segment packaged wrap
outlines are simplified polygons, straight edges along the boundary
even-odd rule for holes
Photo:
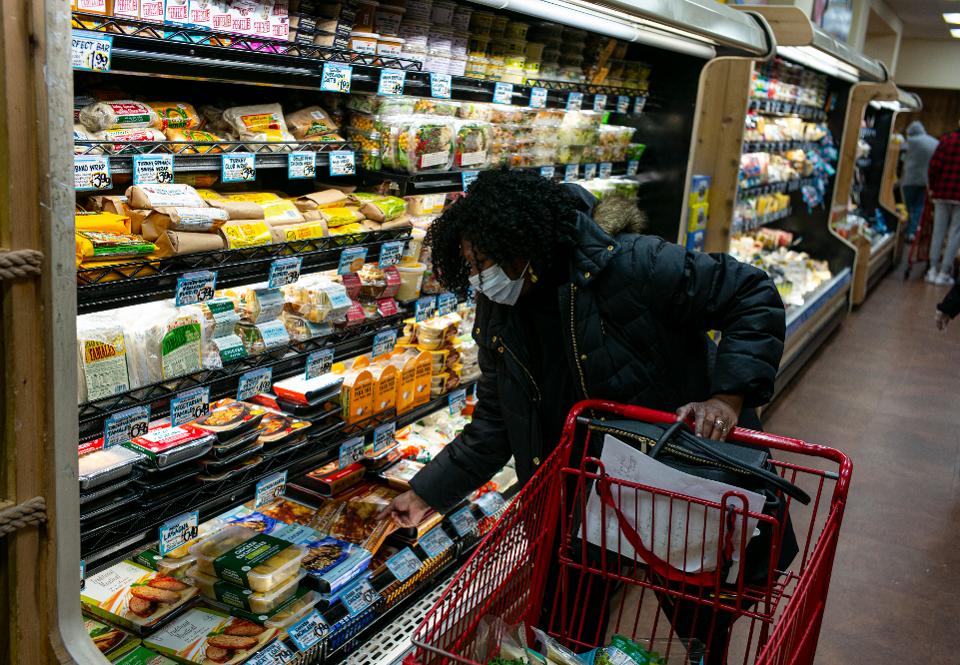
[[[108,129],[126,129],[159,128],[159,118],[155,110],[148,105],[140,102],[129,100],[95,102],[80,110],[80,121],[89,131],[98,132]]]
[[[94,231],[76,231],[75,235],[76,257],[78,267],[83,261],[96,260],[132,258],[152,253],[156,248],[153,243],[147,242],[140,236],[129,234],[110,233]]]
[[[188,103],[172,102],[150,102],[149,105],[158,116],[158,128],[162,130],[173,129],[190,130],[197,129],[201,124],[200,116],[192,105]]]
[[[364,218],[363,214],[355,208],[347,207],[332,207],[319,210],[319,213],[330,229],[356,223],[362,221]]]
[[[123,328],[107,315],[95,314],[77,317],[78,370],[78,399],[80,403],[95,400],[125,392],[130,388],[127,364],[127,347]]]
[[[327,112],[318,106],[311,106],[286,115],[287,126],[294,137],[299,140],[306,140],[310,141],[318,139],[322,136],[336,132],[340,129]]]
[[[367,219],[380,223],[387,222],[405,214],[406,210],[406,202],[401,198],[390,196],[386,196],[365,203],[361,206],[360,211]]]
[[[300,316],[313,323],[322,323],[328,320],[334,321],[342,319],[352,303],[343,285],[315,275],[304,275],[297,283],[289,285],[283,287],[287,310]]]
[[[375,231],[388,230],[400,228],[405,228],[411,226],[412,218],[408,215],[402,215],[388,222],[380,223],[367,219],[362,222],[363,228],[370,231]]]
[[[151,128],[132,129],[124,128],[111,128],[97,133],[95,137],[97,141],[105,143],[112,141],[112,145],[100,146],[99,151],[102,152],[118,154],[140,152],[137,148],[126,145],[130,143],[155,142],[166,140],[164,134],[158,130]]]
[[[219,230],[226,242],[228,249],[237,249],[264,245],[272,243],[272,236],[270,227],[263,220],[230,220],[222,225]]]
[[[227,211],[207,206],[201,207],[161,207],[150,212],[143,220],[141,226],[141,231],[145,239],[152,241],[168,230],[198,233],[203,232],[214,232],[228,220]]]
[[[264,208],[251,200],[231,199],[226,198],[214,190],[206,189],[201,189],[196,190],[202,199],[210,206],[226,211],[230,220],[255,220],[264,218]]]
[[[198,233],[175,231],[163,231],[155,241],[156,250],[155,256],[162,258],[184,255],[201,252],[216,251],[224,249],[225,245],[225,239],[216,233]]]
[[[193,129],[179,129],[169,128],[165,130],[166,141],[190,143],[219,143],[226,140],[222,137],[212,132]],[[221,148],[217,146],[193,145],[184,145],[180,146],[170,146],[171,150],[176,153],[189,154],[202,154],[210,152],[215,153],[223,152]]]
[[[151,184],[149,185],[139,185],[130,187],[126,192],[130,207],[136,209],[145,209],[154,210],[158,208],[175,207],[196,208],[205,207],[204,201],[193,187],[183,184]]]
[[[316,221],[310,221],[297,224],[278,226],[272,227],[271,231],[273,242],[278,243],[291,242],[326,237],[328,234],[328,229],[326,223],[321,220]]]
[[[287,129],[280,103],[233,107],[224,110],[223,119],[231,127],[241,141],[282,142],[292,142],[296,140]]]
[[[242,192],[244,193],[228,194],[223,197],[232,201],[249,202],[258,206],[262,211],[262,218],[271,226],[300,223],[304,221],[303,216],[292,201],[282,198],[276,194],[268,192]],[[257,220],[260,216],[248,218]]]
[[[314,211],[325,208],[336,207],[340,207],[346,205],[349,199],[347,195],[339,190],[333,189],[329,189],[302,196],[296,199],[295,204],[298,209],[302,212]]]
[[[98,141],[96,134],[87,130],[82,124],[74,123],[73,136],[74,141]],[[74,154],[103,154],[103,149],[98,147],[79,145],[74,145]]]
[[[87,209],[97,212],[104,212],[122,216],[129,216],[128,200],[126,196],[122,195],[94,195],[87,198]]]
[[[76,213],[75,218],[75,226],[76,230],[87,231],[96,231],[121,234],[131,234],[130,219],[127,215],[121,215],[105,212],[98,212],[96,213]]]
[[[128,344],[128,363],[132,387],[140,387],[198,371],[202,368],[201,355],[202,342],[201,315],[197,307],[176,308],[170,300],[127,308],[123,313]]]
[[[346,224],[342,226],[328,228],[331,236],[341,236],[346,235],[361,234],[365,232],[364,227],[359,223],[352,223],[350,224]]]

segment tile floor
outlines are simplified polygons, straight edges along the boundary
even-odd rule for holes
[[[840,448],[853,457],[854,471],[817,657],[818,665],[862,664],[879,665],[960,664],[960,319],[942,334],[934,326],[934,307],[947,290],[917,281],[903,282],[899,271],[890,274],[847,321],[765,417],[766,430]]]

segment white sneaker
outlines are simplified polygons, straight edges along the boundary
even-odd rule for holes
[[[939,274],[935,268],[930,268],[927,272],[924,279],[927,283],[934,284],[938,284]]]
[[[937,277],[937,281],[936,282],[938,285],[951,286],[953,285],[955,281],[949,273],[945,272],[941,272]]]

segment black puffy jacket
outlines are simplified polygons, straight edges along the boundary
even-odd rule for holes
[[[596,200],[580,187],[574,187],[583,199],[578,221],[579,240],[571,261],[571,282],[557,288],[567,357],[580,398],[603,398],[672,412],[687,402],[704,400],[718,393],[743,395],[745,408],[761,405],[770,400],[783,348],[785,329],[784,307],[773,282],[764,272],[725,255],[696,253],[654,237],[629,233],[612,237],[590,217]],[[481,374],[477,390],[478,402],[471,424],[411,481],[412,490],[432,507],[445,512],[494,475],[513,455],[520,481],[525,483],[551,451],[540,449],[536,386],[522,361],[523,333],[514,308],[498,304],[479,296],[473,336],[478,345]],[[712,329],[722,332],[712,373],[709,368],[712,343],[706,333]]]

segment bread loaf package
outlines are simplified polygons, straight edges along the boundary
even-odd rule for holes
[[[286,123],[279,103],[232,107],[225,110],[223,114],[223,121],[231,127],[241,141],[284,142],[294,142],[296,138],[287,130]]]
[[[222,142],[226,139],[212,132],[193,129],[167,128],[165,132],[166,141],[189,143],[192,145],[185,145],[171,146],[172,151],[176,153],[192,154],[217,153],[222,152],[221,148],[217,146],[205,145],[195,145],[206,143],[217,143]]]
[[[347,195],[340,191],[335,189],[327,189],[302,196],[296,199],[295,203],[297,208],[302,212],[314,211],[325,208],[345,206],[349,200]]]
[[[150,102],[149,105],[159,117],[158,129],[164,130],[171,129],[183,129],[190,130],[198,128],[201,123],[200,116],[192,105],[188,103],[172,102]]]
[[[215,233],[197,233],[167,230],[161,233],[155,242],[157,248],[155,255],[162,258],[224,249],[225,245],[224,238]]]
[[[201,208],[206,206],[204,201],[192,186],[181,184],[153,184],[149,185],[139,185],[128,188],[126,194],[131,208],[154,210],[158,208],[176,207],[191,208]]]
[[[129,390],[126,341],[122,327],[108,316],[98,312],[98,314],[77,317],[78,371],[78,403],[93,401],[121,393]]]
[[[340,129],[327,112],[318,106],[310,106],[287,115],[286,120],[288,128],[295,138],[299,140],[316,140],[325,135],[336,132]]]
[[[155,128],[159,127],[159,118],[155,110],[146,104],[131,100],[121,100],[117,101],[97,101],[80,110],[80,121],[89,131],[98,132],[108,129],[122,129]]]
[[[153,241],[168,230],[198,233],[207,232],[214,232],[229,219],[225,210],[204,206],[202,207],[161,207],[149,212],[142,222],[141,232],[145,239]]]

